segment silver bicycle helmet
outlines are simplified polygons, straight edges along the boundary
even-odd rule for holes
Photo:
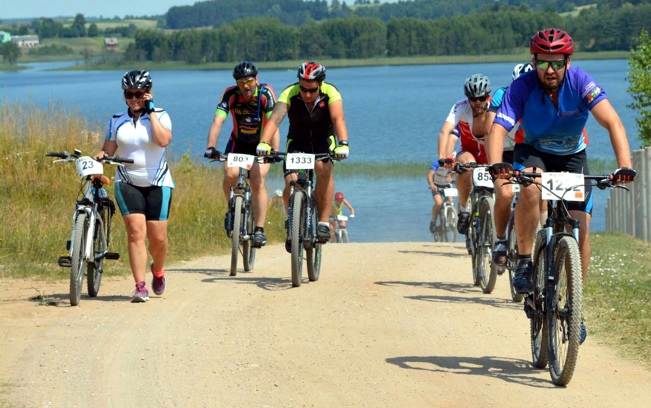
[[[150,75],[148,71],[144,70],[132,70],[125,73],[122,79],[122,89],[146,89],[152,87],[152,80]]]
[[[468,98],[475,97],[475,98],[487,95],[489,95],[491,91],[491,87],[490,80],[485,76],[481,74],[475,74],[470,77],[466,79],[464,86],[464,93]]]
[[[321,81],[325,80],[326,74],[326,68],[322,65],[315,62],[304,62],[299,68],[297,78],[312,81]]]

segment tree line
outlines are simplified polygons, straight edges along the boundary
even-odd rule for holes
[[[166,14],[166,29],[179,29],[205,27],[219,27],[224,24],[249,17],[276,17],[284,24],[300,26],[311,20],[320,21],[335,18],[342,18],[354,16],[378,18],[385,22],[395,18],[411,17],[425,20],[462,14],[476,13],[491,7],[512,6],[525,5],[535,10],[547,10],[560,12],[571,11],[577,6],[592,4],[607,4],[618,0],[457,0],[422,0],[402,1],[395,3],[381,3],[377,0],[350,0],[354,7],[349,7],[345,0],[332,0],[329,8],[327,0],[214,0],[198,2],[193,5],[171,7]],[[647,0],[631,0],[632,4],[649,1]]]
[[[379,18],[354,16],[330,19],[319,22],[311,20],[299,27],[282,23],[279,18],[253,17],[225,24],[218,28],[179,30],[168,34],[157,29],[137,30],[134,43],[126,49],[125,59],[129,61],[162,61],[177,60],[196,64],[206,62],[226,62],[242,60],[265,61],[278,61],[298,59],[398,57],[417,56],[498,54],[518,52],[525,48],[534,32],[544,27],[561,27],[573,35],[577,51],[631,50],[642,29],[651,30],[651,4],[644,3],[637,6],[629,4],[618,9],[606,7],[585,9],[576,17],[564,17],[554,11],[544,10],[537,12],[525,5],[496,7],[480,13],[427,20],[408,17],[394,18],[385,23]]]

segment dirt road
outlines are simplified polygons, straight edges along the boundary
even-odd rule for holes
[[[98,298],[83,297],[79,307],[69,307],[67,282],[43,283],[0,281],[0,407],[242,407],[500,407],[520,405],[539,407],[588,407],[647,406],[651,398],[651,372],[619,358],[593,336],[582,346],[573,380],[566,389],[552,386],[548,371],[531,368],[527,320],[521,306],[510,302],[506,275],[499,278],[494,294],[486,295],[471,284],[470,260],[461,244],[389,243],[371,244],[326,245],[320,281],[304,283],[299,289],[290,286],[289,256],[281,245],[270,246],[259,252],[255,271],[228,277],[229,257],[205,258],[169,266],[167,293],[144,304],[130,304],[132,281],[126,278],[103,281]],[[57,302],[56,307],[41,306],[27,299],[37,294],[32,285]]]

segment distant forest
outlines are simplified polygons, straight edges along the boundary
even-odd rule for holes
[[[207,7],[212,6],[220,10],[229,4],[228,13],[221,13],[222,23],[203,21],[200,29],[182,29],[167,33],[161,30],[138,30],[125,55],[126,60],[183,61],[195,64],[206,62],[227,62],[247,59],[255,61],[277,61],[299,59],[340,58],[363,58],[415,56],[501,54],[522,51],[535,31],[547,27],[560,27],[571,33],[580,51],[630,50],[643,28],[651,32],[651,0],[629,1],[601,0],[596,7],[584,7],[579,14],[559,14],[554,7],[569,8],[583,2],[544,0],[536,2],[536,10],[526,4],[534,1],[509,0],[515,5],[503,5],[487,0],[459,0],[454,2],[435,0],[418,0],[389,4],[348,7],[334,0],[333,4],[342,10],[348,9],[349,15],[336,17],[337,8],[327,6],[326,1],[274,0],[223,0],[197,3],[193,6],[173,7],[167,13],[167,25],[197,23],[196,10],[204,10],[202,18],[208,16]],[[391,17],[362,15],[390,7],[395,12]],[[266,10],[263,17],[250,17],[255,4],[255,10]],[[450,16],[440,16],[445,7],[454,8]],[[439,18],[423,18],[435,12],[439,14]],[[413,8],[420,10],[418,18],[409,15],[416,13]],[[184,9],[186,17],[177,18]],[[467,9],[469,14],[459,14]]]
[[[614,0],[481,0],[409,0],[396,3],[376,3],[376,1],[352,0],[348,2],[341,0],[332,0],[330,8],[326,0],[215,0],[199,2],[189,6],[178,6],[170,8],[166,15],[166,29],[177,29],[207,27],[219,27],[224,24],[250,17],[265,17],[278,18],[282,24],[300,26],[312,20],[319,21],[335,18],[343,18],[353,16],[378,18],[386,23],[393,18],[416,18],[426,20],[452,16],[456,14],[469,14],[479,12],[491,7],[525,5],[536,11],[542,10],[555,11],[560,13],[574,10],[575,7],[591,4],[607,4],[614,8],[619,8],[625,2]],[[629,4],[639,4],[649,2],[632,0]]]

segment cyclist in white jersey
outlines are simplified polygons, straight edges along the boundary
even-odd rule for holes
[[[168,218],[174,184],[165,156],[165,148],[172,139],[172,126],[170,118],[165,110],[155,107],[152,92],[152,81],[148,72],[143,70],[133,70],[124,74],[122,81],[123,96],[129,109],[116,114],[110,119],[108,129],[102,149],[95,157],[114,156],[118,150],[121,157],[133,159],[134,163],[118,167],[116,177],[115,192],[116,200],[121,211],[127,232],[129,259],[136,286],[131,302],[146,302],[149,298],[149,293],[146,287],[146,267],[148,255],[145,239],[149,240],[149,252],[153,259],[150,265],[150,270],[153,274],[152,287],[155,294],[160,295],[164,292],[166,285],[164,267],[168,246],[167,230]]]

